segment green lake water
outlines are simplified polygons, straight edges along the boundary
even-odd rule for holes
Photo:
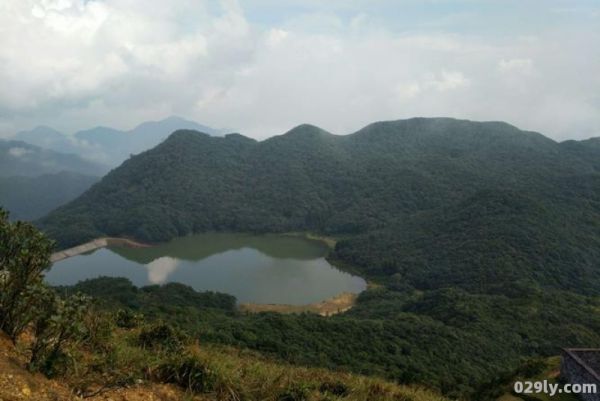
[[[83,280],[100,276],[127,277],[137,286],[178,282],[188,285],[199,291],[217,291],[234,295],[239,302],[288,304],[299,305],[317,302],[334,296],[342,292],[358,293],[366,288],[366,282],[361,278],[339,270],[325,260],[328,249],[324,243],[299,237],[276,235],[218,234],[203,234],[177,239],[154,247],[142,248],[111,247],[97,250],[91,253],[72,257],[56,263],[46,275],[46,281],[52,285],[71,285]]]

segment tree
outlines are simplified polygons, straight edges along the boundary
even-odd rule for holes
[[[0,328],[14,341],[34,318],[33,312],[35,308],[36,298],[31,295],[39,285],[43,285],[43,272],[50,267],[50,258],[54,243],[46,237],[31,224],[24,222],[18,222],[12,223],[8,221],[8,213],[0,208]]]

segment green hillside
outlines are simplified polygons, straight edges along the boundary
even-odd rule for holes
[[[484,400],[529,357],[555,355],[562,346],[600,346],[600,274],[600,151],[595,140],[557,143],[537,133],[523,131],[504,123],[420,118],[376,123],[348,136],[336,136],[309,125],[299,126],[285,134],[259,142],[234,134],[219,139],[193,131],[177,131],[159,146],[130,159],[73,202],[56,210],[38,224],[64,248],[103,235],[132,237],[150,243],[196,232],[221,231],[278,232],[310,231],[339,239],[330,259],[384,286],[361,294],[357,306],[348,313],[328,319],[315,316],[243,315],[221,313],[158,311],[166,319],[174,319],[209,341],[252,348],[295,363],[380,375],[404,383],[422,383],[452,395]]]
[[[35,177],[18,176],[0,177],[0,206],[9,212],[12,220],[34,220],[44,216],[52,210],[74,199],[80,195],[100,179],[97,177],[64,171],[54,174],[47,174]]]

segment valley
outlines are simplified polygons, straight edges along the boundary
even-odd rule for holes
[[[209,342],[256,350],[286,362],[379,375],[401,383],[419,383],[455,398],[486,399],[500,393],[503,385],[528,359],[556,355],[563,346],[600,346],[598,260],[600,256],[600,182],[593,141],[557,143],[538,133],[523,131],[504,123],[418,118],[374,123],[350,135],[337,136],[311,125],[301,125],[281,135],[260,142],[237,134],[215,137],[188,130],[177,131],[154,149],[129,159],[79,198],[36,223],[63,248],[103,236],[123,236],[145,242],[161,243],[200,234],[241,232],[245,235],[304,232],[331,238],[328,260],[376,285],[359,294],[352,309],[325,319],[313,314],[241,314],[233,308],[225,312],[179,310],[188,302],[178,297],[173,307],[140,306],[138,296],[167,297],[145,280],[93,279],[71,286],[69,291],[81,291],[120,307],[131,307],[178,325]],[[153,249],[121,249],[120,254],[134,258]],[[243,297],[232,302],[248,303]],[[235,289],[218,289],[233,294]]]
[[[399,384],[424,386],[453,399],[492,400],[505,394],[507,386],[531,361],[557,355],[562,347],[600,346],[600,286],[597,261],[600,257],[600,182],[595,141],[557,143],[535,132],[522,131],[505,123],[419,118],[375,123],[347,136],[336,136],[314,126],[301,125],[281,135],[260,142],[237,134],[215,137],[191,130],[178,130],[153,149],[131,157],[74,200],[34,222],[56,245],[53,265],[44,277],[57,293],[67,297],[84,294],[95,299],[99,313],[115,316],[122,313],[144,316],[144,322],[162,322],[207,345],[256,352],[278,363],[381,377]],[[93,241],[74,252],[68,248]]]
[[[0,401],[600,401],[600,0],[379,0],[375,1],[229,0],[0,0]]]

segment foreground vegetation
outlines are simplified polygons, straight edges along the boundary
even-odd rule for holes
[[[235,300],[226,294],[198,293],[187,287],[175,284],[163,287],[152,287],[139,290],[122,280],[111,280],[114,285],[103,287],[107,279],[80,284],[81,289],[98,293],[102,297],[96,301],[78,291],[64,288],[56,291],[43,285],[43,271],[48,268],[52,243],[28,223],[9,223],[7,214],[0,209],[0,328],[22,352],[28,370],[42,373],[67,383],[77,395],[87,398],[119,388],[150,382],[170,383],[186,391],[191,401],[197,395],[217,400],[263,400],[286,401],[329,400],[444,400],[441,396],[419,388],[395,385],[383,380],[312,368],[299,368],[273,361],[255,353],[222,346],[206,345],[186,331],[162,320],[156,308],[161,305],[177,313],[170,319],[183,327],[192,323],[181,315],[190,311],[212,311],[223,316],[234,314]],[[144,311],[150,305],[147,317],[134,310]],[[119,303],[125,308],[115,308]]]
[[[382,287],[362,293],[352,311],[327,319],[311,315],[287,316],[264,314],[248,316],[226,309],[188,305],[169,288],[129,289],[127,283],[83,283],[77,289],[113,299],[121,297],[117,307],[138,308],[181,326],[204,340],[254,349],[289,362],[384,376],[399,383],[421,383],[455,397],[488,398],[530,357],[556,355],[562,347],[600,347],[600,162],[598,140],[557,143],[536,133],[521,131],[505,123],[482,123],[444,119],[415,119],[373,124],[352,135],[340,137],[311,126],[300,126],[283,135],[259,142],[236,134],[217,139],[191,131],[178,131],[156,148],[128,160],[79,198],[38,222],[62,247],[104,235],[133,237],[145,241],[162,241],[187,234],[209,231],[282,232],[308,231],[337,239],[330,258]],[[154,304],[153,297],[165,297],[163,304]]]
[[[100,278],[82,282],[72,287],[59,289],[62,294],[85,293],[103,301],[102,306],[105,310],[129,309],[134,313],[144,313],[148,319],[165,321],[177,326],[204,343],[222,344],[257,350],[266,355],[301,366],[319,366],[333,370],[381,376],[400,383],[420,384],[437,389],[452,397],[467,397],[478,400],[493,399],[503,393],[506,385],[529,360],[539,355],[556,355],[564,343],[590,344],[598,340],[600,302],[568,293],[533,293],[527,298],[520,298],[476,296],[460,290],[445,290],[433,293],[401,293],[383,288],[363,292],[352,310],[343,314],[325,318],[313,314],[285,315],[275,313],[245,314],[238,311],[231,295],[197,292],[181,284],[136,288],[125,278]],[[553,336],[546,336],[546,324],[553,319],[555,323]]]

